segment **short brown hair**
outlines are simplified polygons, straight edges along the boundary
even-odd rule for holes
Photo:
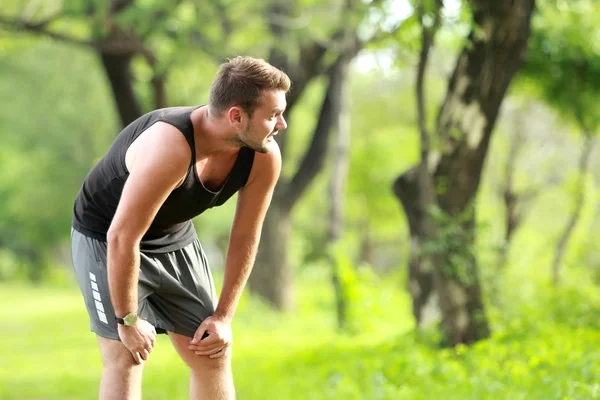
[[[251,116],[259,104],[262,92],[266,90],[280,90],[287,93],[292,85],[289,77],[283,72],[262,59],[258,59],[246,56],[238,56],[221,65],[218,70],[214,81],[210,88],[209,107],[212,113],[216,115],[222,115],[226,108],[237,104]]]

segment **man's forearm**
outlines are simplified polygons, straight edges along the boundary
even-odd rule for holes
[[[245,286],[254,264],[258,248],[259,236],[246,237],[244,236],[236,237],[232,236],[229,243],[225,265],[225,269],[223,285],[219,300],[215,314],[230,320],[233,318],[241,295]]]
[[[138,247],[115,239],[108,242],[107,255],[107,274],[111,300],[117,317],[123,317],[129,313],[138,311],[138,303],[137,299],[139,267],[140,258]]]

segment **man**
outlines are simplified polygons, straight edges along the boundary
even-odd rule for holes
[[[91,330],[97,334],[103,365],[103,373],[100,388],[100,399],[140,399],[143,366],[155,346],[155,333],[167,333],[178,353],[191,369],[190,397],[194,399],[231,399],[235,397],[231,368],[231,323],[240,296],[254,263],[262,225],[281,167],[281,155],[273,137],[287,125],[283,117],[290,80],[284,73],[262,60],[246,57],[238,57],[220,66],[211,88],[208,106],[176,107],[153,111],[139,118],[122,131],[106,154],[87,176],[75,202],[71,241],[74,269],[89,313]],[[217,302],[214,286],[204,253],[198,241],[191,219],[209,208],[220,205],[240,190],[226,258],[223,287]]]

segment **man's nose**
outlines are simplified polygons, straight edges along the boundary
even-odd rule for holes
[[[278,130],[285,130],[287,128],[287,124],[283,115],[281,115],[278,122]]]

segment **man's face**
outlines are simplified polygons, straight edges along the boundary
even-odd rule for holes
[[[285,92],[281,91],[269,90],[262,93],[260,103],[249,120],[245,130],[238,135],[238,139],[247,146],[258,152],[265,153],[269,151],[270,146],[279,130],[285,129],[287,125],[283,115],[286,105]]]

